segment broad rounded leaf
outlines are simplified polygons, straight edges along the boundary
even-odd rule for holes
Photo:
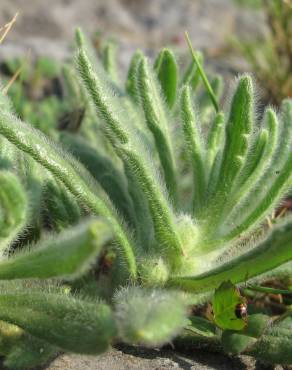
[[[246,325],[246,320],[243,318],[237,317],[236,312],[236,308],[240,305],[245,303],[245,299],[241,296],[238,290],[230,281],[226,281],[221,284],[215,291],[213,302],[214,321],[221,329],[240,330],[244,329]]]

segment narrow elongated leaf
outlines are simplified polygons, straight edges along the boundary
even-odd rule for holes
[[[75,198],[67,190],[62,183],[55,181],[52,179],[45,182],[44,187],[42,200],[44,204],[45,209],[43,212],[43,216],[50,225],[58,231],[60,231],[67,227],[77,223],[80,220],[82,212]]]
[[[112,41],[107,41],[109,42],[106,42],[102,49],[101,57],[104,68],[114,82],[117,83],[119,82],[118,72],[116,60],[117,52],[117,47],[116,43]]]
[[[104,216],[112,225],[117,240],[128,267],[129,271],[132,276],[136,276],[136,264],[133,249],[125,230],[114,211],[108,202],[107,198],[102,199],[96,192],[96,187],[98,190],[98,185],[81,165],[70,157],[59,147],[55,144],[49,142],[48,138],[28,125],[18,120],[9,113],[2,111],[0,114],[0,133],[18,148],[27,154],[52,173],[58,179],[64,184],[75,197],[96,214]]]
[[[90,145],[79,137],[66,133],[61,136],[61,142],[64,143],[71,153],[84,165],[103,188],[120,213],[124,216],[126,220],[130,225],[134,225],[134,213],[132,201],[128,193],[127,186],[127,181],[121,170],[119,170],[109,158]]]
[[[204,153],[199,130],[198,129],[198,123],[192,106],[191,99],[190,88],[187,86],[185,86],[182,91],[181,98],[181,113],[183,125],[185,140],[191,163],[192,167],[194,188],[193,193],[193,212],[199,211],[203,204],[205,196],[206,186],[206,176],[204,163],[203,159]]]
[[[5,250],[9,245],[9,244],[17,235],[28,221],[28,200],[24,190],[17,177],[12,172],[2,171],[0,173],[0,253],[3,254]]]
[[[220,181],[220,186],[223,186],[224,191],[230,188],[232,183],[245,161],[245,157],[247,153],[249,145],[249,138],[252,132],[254,119],[253,112],[253,88],[251,78],[248,76],[244,76],[239,80],[238,85],[232,100],[230,114],[226,128],[226,139],[222,162]]]
[[[191,41],[187,32],[185,32],[185,36],[187,43],[189,47],[192,58],[196,65],[201,78],[209,96],[212,103],[213,104],[216,111],[217,113],[219,110],[219,108],[217,100],[211,85],[210,84],[205,72],[201,64],[198,56],[193,48]]]
[[[181,259],[183,255],[183,247],[175,227],[174,220],[174,216],[169,207],[162,194],[158,192],[149,175],[145,169],[141,164],[139,157],[133,153],[127,150],[121,150],[121,154],[132,169],[136,169],[134,173],[142,189],[147,197],[153,221],[153,225],[155,233],[155,236],[160,245],[164,245],[163,250],[158,246],[160,252],[168,259],[171,266],[175,271],[181,264]]]
[[[211,118],[213,114],[214,110],[214,108],[211,103],[209,93],[204,89],[202,93],[198,94],[197,100],[197,104],[200,108],[200,115],[203,122],[203,123],[208,122]],[[215,97],[218,102],[220,101],[223,91],[223,82],[222,78],[219,74],[218,76],[216,76],[210,81],[210,85],[213,91]]]
[[[163,49],[159,54],[156,60],[155,59],[154,69],[157,74],[158,79],[160,83],[164,97],[169,108],[172,108],[176,100],[177,88],[178,74],[178,70],[177,65],[174,54],[168,49]]]
[[[141,60],[143,56],[143,53],[139,50],[133,55],[128,72],[128,74],[126,84],[126,90],[127,92],[137,104],[139,100],[139,96],[137,84],[137,78],[138,68]]]
[[[169,285],[179,287],[185,290],[195,292],[205,292],[215,288],[221,283],[225,281],[230,280],[235,284],[246,281],[246,280],[269,271],[291,260],[292,258],[292,220],[290,216],[288,219],[281,223],[272,230],[268,237],[248,252],[224,264],[201,275],[190,277],[175,277],[169,280]]]
[[[221,147],[223,149],[225,136],[224,135],[224,115],[221,111],[220,113],[216,114],[215,118],[212,123],[210,130],[208,134],[207,146],[207,150],[206,154],[208,159],[208,165],[210,171],[214,163],[215,158]]]
[[[145,118],[149,128],[153,135],[163,171],[166,185],[170,196],[175,206],[177,203],[177,182],[175,172],[175,161],[174,150],[170,138],[170,129],[168,125],[166,114],[163,102],[160,95],[160,90],[146,59],[142,58],[139,65],[137,78],[138,78],[139,93],[143,110],[144,110]]]
[[[287,99],[283,102],[280,120],[282,125],[277,144],[272,153],[273,155],[264,172],[257,182],[255,187],[249,192],[243,202],[239,204],[239,209],[235,206],[235,212],[229,215],[234,219],[238,219],[237,224],[234,224],[228,220],[231,225],[231,230],[230,234],[226,236],[226,240],[230,240],[245,231],[256,225],[276,206],[288,191],[290,186],[288,181],[291,177],[292,161],[292,156],[290,148],[292,141],[292,135],[291,137],[292,127],[291,123],[292,117],[292,101]]]
[[[16,325],[23,329],[32,335],[64,350],[72,351],[76,353],[98,354],[104,351],[108,348],[110,342],[115,335],[115,326],[113,316],[108,305],[101,303],[92,303],[64,295],[45,292],[41,293],[25,291],[25,292],[10,288],[8,292],[0,291],[0,319]]]
[[[92,220],[78,226],[73,227],[60,234],[55,236],[47,237],[41,241],[29,251],[16,253],[6,261],[0,262],[0,279],[12,279],[35,278],[43,279],[56,277],[63,278],[70,278],[78,276],[90,269],[91,263],[95,261],[103,246],[112,238],[112,234],[108,225],[104,222],[100,220]]]
[[[192,91],[196,91],[199,85],[200,81],[200,74],[197,67],[196,63],[192,60],[187,67],[184,73],[180,82],[181,87],[182,86],[186,85],[190,85]],[[204,59],[203,61],[203,55],[199,52],[197,52],[197,58],[202,67],[203,66]]]
[[[106,86],[102,79],[105,79],[101,72],[99,75],[93,72],[93,66],[91,63],[90,58],[86,52],[82,47],[77,56],[77,62],[81,77],[84,82],[93,101],[98,110],[99,116],[107,122],[107,127],[110,133],[114,136],[115,140],[117,140],[121,143],[125,143],[128,142],[128,135],[125,129],[127,128],[121,126],[121,119],[120,119],[118,109],[121,109],[121,106],[117,105],[119,103],[109,105],[108,100],[109,96],[113,96],[113,91],[109,91],[109,86]],[[114,103],[114,99],[112,99],[112,103]]]
[[[236,209],[240,201],[241,214],[243,213],[242,198],[247,198],[253,195],[257,183],[261,183],[263,179],[263,175],[268,172],[268,168],[276,155],[275,151],[277,150],[279,135],[279,123],[275,112],[270,108],[265,111],[265,127],[260,132],[252,147],[250,148],[250,152],[244,167],[243,167],[239,176],[235,184],[233,192],[230,195],[227,201],[227,205],[225,207],[225,213],[230,212],[231,208],[231,204],[237,204]],[[283,136],[288,133],[282,132]]]
[[[147,197],[144,192],[143,188],[141,185],[141,180],[137,179],[136,175],[133,171],[131,167],[124,162],[125,172],[128,182],[128,188],[129,194],[134,205],[135,204],[134,210],[135,214],[135,228],[136,236],[139,241],[138,245],[139,245],[144,252],[149,250],[155,243],[153,219],[152,220],[153,210],[152,211],[152,215],[149,206],[149,201],[148,203],[149,196]]]
[[[122,160],[126,169],[126,174],[131,175],[130,182],[133,183],[133,179],[139,184],[148,202],[154,226],[155,236],[160,245],[164,245],[163,252],[171,258],[174,257],[175,261],[170,261],[173,266],[177,265],[182,254],[181,245],[174,226],[174,216],[166,195],[166,188],[162,185],[157,172],[157,168],[153,165],[154,159],[149,154],[149,148],[148,144],[141,135],[141,131],[129,124],[128,111],[116,98],[107,94],[103,88],[108,89],[103,80],[102,74],[94,72],[89,60],[84,50],[81,50],[78,56],[78,65],[83,79],[92,97],[94,104],[104,120],[109,133],[108,135],[114,147],[117,154]],[[161,154],[172,169],[170,171],[173,175],[173,169],[171,157],[160,147]],[[159,128],[158,133],[159,138],[165,139]],[[166,122],[162,122],[164,129],[166,129]],[[149,93],[143,88],[143,90],[148,97]],[[158,106],[159,112],[162,107],[162,104]],[[145,77],[148,82],[148,73]],[[117,112],[117,106],[119,109],[119,115]],[[122,139],[119,133],[122,133]]]

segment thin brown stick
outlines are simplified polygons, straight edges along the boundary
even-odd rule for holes
[[[3,91],[2,89],[3,94],[7,94],[8,91],[13,84],[21,73],[23,69],[23,65],[19,67],[7,84],[3,89]]]
[[[16,21],[18,14],[19,13],[16,13],[12,20],[9,22],[4,26],[0,29],[0,32],[3,32],[2,36],[0,36],[0,45],[3,42],[9,32]]]
[[[25,58],[18,69],[16,71],[9,81],[8,81],[7,85],[3,88],[2,92],[3,94],[7,94],[10,88],[16,80],[20,75],[23,70],[26,63],[28,63],[31,57],[31,50],[28,50],[27,56]]]

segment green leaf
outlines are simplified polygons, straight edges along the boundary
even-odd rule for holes
[[[191,59],[191,61],[187,67],[182,77],[180,82],[180,86],[189,85],[194,93],[198,87],[200,82],[200,74],[195,61]],[[197,51],[196,55],[199,62],[202,67],[203,65],[203,55],[198,51]]]
[[[226,139],[222,163],[220,181],[220,185],[225,191],[230,189],[234,179],[238,173],[245,161],[250,143],[250,138],[252,133],[254,121],[254,115],[253,108],[254,110],[253,86],[251,78],[248,76],[242,76],[240,79],[232,100],[229,118],[226,128]]]
[[[76,353],[97,354],[105,351],[116,333],[115,324],[112,312],[109,306],[103,303],[95,302],[90,302],[73,297],[63,293],[52,293],[53,287],[41,287],[42,291],[30,289],[29,285],[25,286],[20,285],[16,286],[11,283],[0,286],[0,319],[18,326],[32,335],[64,350],[71,351]]]
[[[27,334],[21,337],[18,342],[11,349],[5,357],[4,364],[8,369],[27,369],[34,368],[47,364],[49,360],[56,356],[60,350],[44,341],[41,340]]]
[[[130,66],[128,72],[126,84],[126,91],[133,100],[134,100],[137,104],[139,100],[139,96],[137,84],[137,77],[138,69],[140,62],[143,57],[143,53],[139,50],[137,50],[133,56],[131,60]]]
[[[177,186],[176,171],[175,154],[171,138],[171,128],[169,124],[166,109],[161,96],[160,95],[159,87],[155,76],[146,58],[142,57],[138,68],[137,79],[139,90],[140,100],[145,116],[146,122],[150,131],[152,132],[155,142],[156,147],[160,160],[164,175],[165,183],[174,206],[177,204]]]
[[[0,320],[0,352],[2,356],[5,356],[4,364],[5,368],[14,369],[25,369],[34,368],[48,362],[48,359],[56,354],[60,350],[44,341],[32,336],[17,326]]]
[[[253,185],[245,195],[242,202],[238,202],[233,211],[229,215],[227,219],[232,225],[232,221],[236,218],[239,222],[234,226],[232,231],[226,235],[225,240],[230,240],[258,224],[260,220],[262,220],[271,213],[289,191],[291,178],[292,162],[291,146],[292,142],[292,127],[291,123],[292,117],[292,101],[286,98],[281,105],[280,126],[280,131],[276,146],[271,145],[269,149],[272,153],[265,153],[266,158],[272,154],[273,156],[266,167],[264,171],[261,171],[262,176],[257,179],[257,183]],[[270,119],[274,120],[277,118],[270,114]],[[271,137],[277,133],[271,133]],[[254,176],[250,176],[250,180]]]
[[[102,246],[112,238],[112,235],[109,226],[101,220],[92,220],[71,228],[56,236],[46,237],[33,248],[29,251],[24,251],[18,252],[7,260],[0,262],[0,279],[7,279],[39,278],[42,279],[56,277],[68,278],[74,276],[79,276],[90,268],[91,265],[96,259],[101,250]]]
[[[253,345],[258,340],[254,338],[249,336],[243,335],[239,332],[233,331],[224,331],[222,335],[222,339],[223,348],[226,353],[229,353],[237,355],[243,352],[247,347]]]
[[[291,314],[285,319],[281,321],[277,320],[271,325],[267,325],[265,330],[262,335],[259,339],[252,347],[247,349],[245,353],[254,356],[263,362],[273,364],[277,364],[281,363],[283,365],[287,364],[290,365],[292,364],[292,319]]]
[[[112,225],[115,231],[115,235],[129,269],[130,274],[134,277],[136,276],[136,262],[132,246],[127,234],[124,226],[115,211],[102,191],[96,192],[101,189],[84,167],[70,156],[56,144],[49,140],[48,137],[19,120],[14,116],[5,111],[0,111],[0,134],[22,151],[26,153],[44,167],[57,179],[62,182],[77,200],[84,205],[94,213],[105,217]]]
[[[206,337],[212,337],[216,335],[216,326],[211,322],[210,321],[198,316],[193,316],[190,318],[190,322],[188,326],[186,326],[186,329],[191,331],[198,335],[200,335]]]
[[[116,316],[119,334],[123,341],[133,344],[134,343],[152,346],[161,345],[171,340],[174,336],[178,334],[187,323],[186,314],[187,314],[186,307],[183,297],[179,293],[145,289],[134,287],[135,288],[123,289],[115,296],[115,302]]]
[[[168,49],[163,49],[159,54],[155,62],[154,66],[154,70],[155,70],[162,89],[163,94],[165,98],[167,104],[171,109],[174,105],[176,100],[177,89],[178,73],[178,69],[174,54]]]
[[[77,223],[81,217],[81,210],[76,200],[68,191],[63,184],[50,178],[43,186],[43,196],[42,201],[45,206],[44,217],[57,231],[61,231],[67,227]]]
[[[226,281],[221,284],[217,290],[216,288],[213,300],[213,304],[214,320],[216,324],[222,329],[238,330],[242,330],[247,325],[246,320],[242,318],[238,318],[236,315],[236,307],[241,304],[245,304],[245,299],[241,296],[238,290],[230,281]]]
[[[118,83],[119,81],[117,65],[116,60],[117,49],[117,45],[114,41],[110,40],[103,45],[101,55],[102,62],[105,70],[109,75],[111,78],[113,82]]]
[[[110,158],[91,145],[84,139],[78,136],[64,132],[60,138],[61,142],[64,143],[69,150],[89,171],[107,193],[107,194],[119,212],[119,213],[123,215],[126,220],[130,225],[134,225],[134,213],[132,201],[128,193],[127,185],[127,181],[124,175],[117,167]]]
[[[202,206],[204,201],[204,197],[206,189],[206,177],[204,159],[204,152],[200,132],[197,126],[198,126],[197,118],[195,115],[192,103],[190,87],[186,85],[183,88],[181,94],[181,113],[183,128],[184,136],[190,163],[192,167],[193,181],[193,204],[192,208],[194,212],[199,210]]]
[[[113,91],[110,91],[108,76],[106,76],[104,71],[100,65],[95,66],[91,61],[90,54],[87,53],[85,48],[81,47],[76,58],[77,65],[81,78],[89,93],[96,108],[98,116],[106,122],[112,136],[121,143],[128,143],[128,134],[125,129],[125,127],[122,127],[121,113],[120,109],[122,108],[119,97],[114,99]],[[98,69],[98,73],[94,72]],[[114,94],[118,94],[116,90]]]
[[[249,316],[248,324],[244,331],[239,332],[228,330],[224,331],[222,335],[222,340],[223,348],[227,353],[238,354],[242,353],[249,347],[256,343],[257,340],[262,334],[268,325],[270,324],[271,320],[268,316],[261,314],[255,314]]]
[[[173,277],[169,280],[168,285],[174,287],[179,287],[187,291],[196,292],[206,292],[217,287],[219,283],[226,281],[230,279],[236,284],[270,271],[292,260],[292,219],[290,215],[285,220],[278,223],[271,231],[266,238],[260,242],[252,249],[246,253],[242,253],[241,255],[202,274],[191,277],[186,276],[178,277]]]
[[[93,66],[82,48],[77,57],[80,74],[106,127],[107,136],[113,144],[117,154],[121,158],[128,173],[130,172],[132,177],[136,179],[149,203],[149,207],[153,221],[155,236],[160,245],[164,245],[164,252],[170,255],[171,263],[176,268],[180,263],[179,259],[183,253],[178,236],[175,230],[173,213],[168,201],[165,187],[159,178],[156,164],[149,155],[149,142],[137,127],[133,127],[136,123],[135,117],[131,116],[134,122],[129,119],[129,113],[118,94],[108,94],[109,87],[101,71],[93,72]],[[145,112],[149,119],[148,125],[154,130],[154,137],[157,142],[157,148],[161,163],[164,168],[166,186],[173,195],[172,200],[176,199],[176,184],[174,165],[174,156],[172,152],[169,129],[163,102],[160,96],[155,77],[148,65],[144,56],[140,62],[138,70],[139,92],[144,103]],[[135,263],[132,253],[130,264]],[[136,269],[136,265],[131,267]]]
[[[185,37],[190,50],[191,55],[193,59],[197,66],[197,68],[202,80],[209,95],[211,101],[217,113],[219,111],[219,107],[216,96],[209,82],[205,72],[202,66],[201,65],[198,55],[196,54],[194,50],[187,32],[185,32]]]
[[[41,57],[37,60],[36,65],[36,72],[40,76],[52,79],[52,78],[57,77],[60,73],[60,67],[59,63],[55,60],[47,57]]]
[[[23,228],[28,222],[28,199],[22,185],[19,180],[13,173],[6,171],[1,171],[0,174],[0,254],[3,254],[5,250]]]

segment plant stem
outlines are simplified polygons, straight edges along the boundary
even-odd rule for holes
[[[275,288],[266,287],[258,286],[248,285],[247,288],[249,290],[251,290],[264,293],[271,294],[279,294],[288,295],[292,297],[292,290],[277,289]]]
[[[219,106],[214,92],[202,67],[196,55],[192,45],[187,31],[185,33],[185,37],[191,53],[193,59],[197,66],[199,72],[204,84],[207,91],[213,104],[216,111],[217,113],[219,110]]]

